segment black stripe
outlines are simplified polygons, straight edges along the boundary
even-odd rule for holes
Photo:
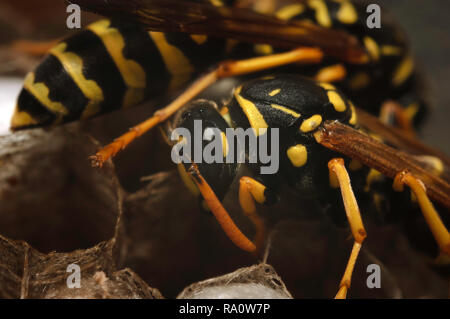
[[[127,88],[118,68],[108,52],[101,39],[94,33],[89,30],[86,30],[71,37],[66,41],[67,45],[66,51],[74,52],[83,60],[83,74],[85,78],[96,82],[103,92],[104,100],[101,106],[101,114],[109,111],[121,108],[123,104],[123,99]]]
[[[192,39],[190,35],[182,33],[165,33],[165,36],[168,43],[180,49],[187,58],[196,69],[198,72],[202,72],[213,65],[225,59],[225,55],[226,39],[210,37],[202,44],[198,44]]]
[[[48,55],[44,61],[38,66],[35,72],[35,83],[42,82],[47,86],[50,91],[49,94],[49,100],[62,103],[68,111],[68,115],[63,118],[65,122],[79,119],[88,101],[76,84],[64,68],[58,59],[52,55]]]
[[[47,126],[53,123],[56,118],[56,116],[52,113],[37,100],[35,96],[25,89],[22,89],[19,95],[18,100],[18,111],[25,112],[29,114],[38,124],[40,126]],[[23,129],[28,127],[21,127],[18,129]]]
[[[162,92],[165,92],[170,82],[171,76],[168,70],[166,69],[164,61],[158,49],[149,35],[147,31],[143,30],[140,26],[134,24],[112,21],[110,27],[118,29],[124,38],[125,46],[123,53],[124,57],[132,60],[139,64],[144,70],[146,74],[147,86],[147,97],[161,96]]]

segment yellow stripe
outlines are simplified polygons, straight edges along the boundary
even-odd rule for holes
[[[222,1],[220,0],[210,0],[211,4],[215,6],[219,7],[224,5]]]
[[[275,15],[278,19],[285,20],[289,20],[294,17],[302,13],[305,9],[304,5],[302,4],[291,4],[293,5],[288,5],[278,10]]]
[[[283,106],[282,106],[275,104],[271,104],[271,107],[279,110],[285,113],[292,115],[294,117],[299,118],[301,115],[290,109]]]
[[[59,123],[62,119],[63,116],[68,114],[68,110],[66,108],[62,103],[58,102],[54,102],[50,100],[49,96],[50,90],[43,82],[35,83],[35,73],[31,72],[27,74],[27,75],[24,81],[24,88],[30,92],[40,103],[57,116],[58,119],[55,122],[55,124]]]
[[[414,102],[407,106],[404,111],[407,118],[411,121],[413,120],[419,110],[420,105],[419,104],[418,102]]]
[[[401,55],[403,53],[403,49],[399,47],[395,46],[388,45],[384,45],[382,46],[381,47],[381,54],[387,56],[397,55]]]
[[[370,55],[375,61],[379,60],[380,56],[380,49],[378,45],[374,39],[368,36],[365,36],[363,40],[364,44]]]
[[[19,106],[16,105],[13,115],[12,114],[10,125],[12,129],[18,128],[31,125],[38,124],[38,123],[30,114],[25,111],[19,111]]]
[[[339,10],[337,14],[337,17],[341,23],[346,24],[352,24],[358,21],[358,17],[357,13],[352,3],[348,1],[343,1]]]
[[[327,96],[328,94],[328,98],[337,112],[342,112],[346,111],[346,105],[340,94],[335,91],[328,91]]]
[[[409,77],[412,73],[414,69],[414,62],[411,56],[406,56],[398,66],[396,70],[392,79],[392,84],[396,86],[398,86],[404,83]]]
[[[146,83],[146,75],[144,69],[136,62],[130,59],[126,59],[123,53],[125,46],[125,41],[122,35],[118,29],[110,27],[111,22],[108,20],[101,20],[88,26],[89,29],[100,37],[108,52],[114,61],[120,72],[128,89],[124,98],[123,107],[131,106],[141,102],[144,98]]]
[[[351,101],[350,104],[351,110],[352,114],[351,112],[351,117],[349,121],[350,124],[352,125],[356,125],[358,120],[356,110],[354,105]]]
[[[258,136],[265,133],[268,127],[268,125],[254,103],[246,99],[240,95],[240,92],[242,87],[238,87],[235,92],[234,95],[237,101],[241,107],[248,119],[250,124],[253,129],[256,136]]]
[[[316,11],[316,19],[319,24],[324,27],[328,28],[332,26],[332,23],[327,6],[323,0],[309,0],[308,3],[309,6]]]
[[[191,75],[194,71],[193,67],[185,56],[179,48],[168,43],[163,32],[150,32],[149,33],[155,44],[160,52],[166,66],[172,76],[172,79],[168,89],[173,90],[180,88],[189,80]]]
[[[331,84],[323,82],[318,85],[320,86],[326,90],[336,90],[336,87]]]
[[[50,53],[58,59],[64,68],[80,89],[84,95],[89,101],[85,108],[81,118],[86,118],[94,115],[100,111],[100,103],[104,100],[103,91],[94,80],[88,80],[83,73],[83,60],[77,55],[75,53],[66,51],[67,43],[62,42],[50,50]]]
[[[281,89],[276,89],[272,91],[269,93],[269,96],[273,96],[272,97],[280,93],[281,91]]]

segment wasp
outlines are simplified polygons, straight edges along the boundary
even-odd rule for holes
[[[93,166],[100,166],[141,135],[158,125],[172,120],[172,127],[193,131],[195,121],[202,121],[204,128],[216,128],[221,132],[223,157],[230,151],[227,128],[251,129],[256,140],[263,140],[274,128],[279,130],[279,144],[269,144],[268,148],[280,154],[280,168],[275,174],[260,174],[261,161],[248,165],[253,176],[242,176],[239,181],[239,202],[243,212],[256,227],[255,240],[251,240],[236,226],[221,202],[236,177],[239,166],[234,162],[208,163],[183,162],[178,165],[181,176],[189,188],[202,198],[227,235],[239,248],[254,253],[259,253],[267,236],[265,221],[257,212],[257,204],[271,205],[276,202],[281,188],[287,185],[301,198],[316,201],[336,222],[346,220],[352,232],[354,243],[336,298],[345,298],[350,287],[352,273],[362,244],[367,235],[363,223],[357,198],[382,215],[394,215],[410,206],[422,212],[442,254],[450,255],[450,235],[430,199],[447,210],[450,206],[447,166],[450,162],[446,156],[419,143],[411,136],[428,111],[426,98],[421,94],[422,80],[417,71],[403,30],[387,18],[383,29],[369,29],[366,24],[365,7],[361,1],[339,0],[270,1],[257,1],[187,0],[75,1],[86,9],[111,17],[90,25],[83,31],[64,40],[51,49],[41,64],[26,76],[11,123],[13,130],[54,125],[95,116],[121,108],[129,107],[187,86],[175,100],[92,156]],[[188,103],[206,88],[221,78],[266,71],[266,73],[235,88],[231,99],[220,108],[210,101],[200,100]],[[405,184],[412,190],[414,202],[404,188]],[[190,147],[207,147],[204,142]],[[414,158],[410,153],[427,155]],[[367,112],[380,117],[380,122]],[[246,157],[252,151],[246,147]]]

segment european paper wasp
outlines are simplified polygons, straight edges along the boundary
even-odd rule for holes
[[[390,216],[410,205],[421,210],[443,254],[450,254],[450,235],[428,196],[445,209],[450,207],[447,167],[449,161],[447,157],[419,143],[412,138],[414,126],[419,125],[427,111],[427,101],[421,94],[421,79],[415,68],[404,34],[394,22],[386,18],[381,29],[369,29],[366,24],[366,7],[361,1],[344,0],[267,1],[265,6],[260,5],[261,1],[179,0],[73,1],[85,8],[111,17],[111,20],[101,20],[55,46],[35,71],[28,74],[10,125],[14,130],[58,124],[88,118],[120,108],[133,106],[144,100],[189,85],[173,102],[102,149],[92,157],[94,166],[100,166],[139,136],[177,114],[174,126],[192,129],[193,121],[200,120],[224,132],[227,127],[253,128],[257,139],[259,129],[280,128],[281,167],[275,175],[258,175],[259,163],[251,167],[254,175],[240,178],[239,201],[243,211],[255,225],[256,237],[252,243],[234,224],[221,202],[236,174],[237,163],[210,164],[189,162],[178,166],[184,181],[195,193],[200,194],[231,240],[242,249],[253,253],[261,251],[266,235],[264,220],[257,213],[256,204],[270,204],[276,201],[279,188],[284,185],[291,187],[303,198],[318,200],[333,220],[341,220],[345,211],[355,242],[336,298],[344,298],[350,286],[352,272],[363,241],[366,235],[356,199],[374,204],[372,208],[385,216]],[[231,100],[220,109],[206,101],[196,101],[184,109],[185,105],[204,89],[221,78],[262,71],[275,68],[278,75],[270,76],[274,71],[237,87]],[[414,193],[415,203],[402,188],[405,183]],[[380,116],[384,124],[361,110]],[[415,158],[402,150],[427,156]],[[374,138],[358,131],[360,126],[371,134]]]

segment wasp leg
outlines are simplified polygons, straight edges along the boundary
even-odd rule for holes
[[[163,122],[196,96],[219,79],[239,75],[255,72],[292,63],[296,62],[313,63],[317,63],[321,61],[323,54],[321,50],[313,48],[299,48],[288,52],[250,59],[233,61],[226,61],[221,63],[214,69],[210,72],[200,77],[193,83],[169,105],[157,111],[153,116],[130,129],[130,131],[124,134],[102,149],[95,155],[91,157],[93,166],[101,167],[108,159],[116,155],[119,151],[124,149],[134,140],[155,126]]]
[[[366,232],[362,220],[357,202],[352,189],[349,176],[344,164],[344,160],[341,158],[336,158],[329,161],[328,165],[330,174],[330,185],[340,188],[345,208],[348,221],[350,225],[354,240],[354,245],[343,276],[341,281],[339,290],[335,297],[337,299],[345,299],[351,284],[351,279],[354,268],[362,243],[366,237]]]
[[[335,64],[337,65],[333,65],[326,67],[322,68],[316,73],[315,77],[314,77],[316,81],[323,82],[337,82],[342,80],[346,77],[347,73],[346,68],[341,64]]]
[[[199,171],[195,163],[193,163],[188,172],[192,177],[204,199],[209,207],[211,211],[226,234],[234,244],[243,250],[253,253],[257,252],[255,244],[246,237],[233,221],[209,185]]]
[[[257,214],[256,210],[255,201],[263,205],[266,201],[265,190],[266,192],[266,186],[257,181],[252,178],[244,176],[240,179],[239,194],[239,199],[240,205],[242,209],[246,215],[252,222],[256,228],[256,232],[254,240],[257,250],[257,252],[261,252],[266,239],[266,228],[263,219]]]
[[[35,56],[42,56],[46,54],[49,50],[57,44],[59,40],[38,41],[22,40],[15,40],[10,46],[11,50],[22,53]]]
[[[399,191],[403,191],[404,185],[405,184],[411,188],[417,199],[424,217],[434,237],[440,248],[441,252],[450,255],[450,235],[447,229],[443,223],[440,217],[426,193],[426,189],[421,180],[406,172],[401,172],[395,177],[393,185],[394,190]]]
[[[412,137],[415,137],[415,133],[411,119],[408,116],[405,110],[402,105],[397,102],[393,101],[387,101],[383,103],[380,112],[380,121],[388,125],[392,125],[396,122],[400,129],[401,129],[406,133]]]

